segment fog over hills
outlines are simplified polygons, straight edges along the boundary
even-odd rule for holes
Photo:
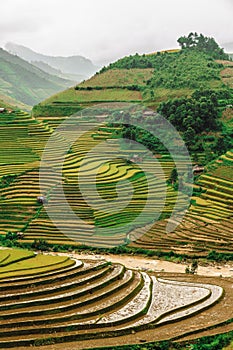
[[[91,60],[79,55],[65,57],[61,56],[51,56],[38,53],[24,46],[13,43],[6,43],[5,48],[11,53],[17,55],[27,61],[37,66],[51,74],[55,74],[63,78],[69,79],[74,81],[79,82],[89,77],[96,72],[100,68],[93,64]]]
[[[222,44],[222,46],[226,52],[231,53],[233,53],[233,42],[230,42]]]
[[[8,52],[0,48],[0,95],[9,97],[14,100],[16,105],[20,105],[22,103],[31,106],[50,96],[50,95],[62,90],[73,85],[72,81],[63,79],[57,76],[49,74],[19,57]]]

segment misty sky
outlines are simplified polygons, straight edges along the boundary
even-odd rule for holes
[[[128,54],[149,52],[177,47],[176,39],[182,35],[186,35],[191,31],[201,32],[208,36],[213,36],[221,44],[233,42],[233,0],[140,0],[27,0],[1,0],[0,5],[0,46],[3,47],[6,42],[10,41],[27,46],[38,52],[49,54],[66,56],[76,54],[81,54],[97,63],[111,61]]]

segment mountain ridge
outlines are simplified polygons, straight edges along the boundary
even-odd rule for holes
[[[42,62],[57,70],[59,70],[62,74],[62,78],[69,74],[69,79],[78,82],[87,78],[96,72],[100,68],[93,64],[91,60],[84,57],[80,55],[74,55],[65,57],[61,56],[52,56],[38,53],[22,45],[11,43],[6,43],[5,48],[10,52],[17,55],[27,61],[33,64],[37,62]]]
[[[0,93],[24,104],[31,106],[38,102],[42,99],[47,97],[72,85],[73,82],[51,75],[29,63],[16,55],[13,55],[1,48],[0,49],[0,78],[1,82]]]

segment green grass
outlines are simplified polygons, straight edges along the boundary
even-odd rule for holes
[[[187,52],[179,51],[157,55],[157,54],[146,56],[131,56],[118,61],[105,68],[88,80],[78,85],[80,89],[92,88],[94,90],[75,90],[72,88],[52,96],[33,108],[33,112],[35,116],[56,115],[69,115],[77,111],[82,107],[101,102],[126,101],[144,101],[148,107],[157,108],[161,102],[165,102],[169,99],[184,97],[190,97],[194,90],[199,88],[212,89],[222,89],[223,83],[220,77],[220,72],[224,68],[221,62],[217,63],[211,58],[208,55],[193,51]],[[135,85],[142,91],[130,91],[125,88]],[[140,66],[140,61],[147,62],[145,65]],[[135,59],[135,67],[130,65]],[[152,63],[148,69],[148,62]],[[110,89],[115,86],[119,89]]]
[[[112,89],[100,90],[88,91],[76,90],[73,88],[69,88],[71,89],[66,90],[60,94],[55,95],[51,97],[45,101],[41,104],[42,106],[48,104],[54,103],[55,104],[65,103],[70,105],[80,103],[94,102],[117,101],[141,101],[141,96],[140,92],[136,91],[132,91],[121,89]]]
[[[150,69],[112,69],[102,73],[103,74],[96,74],[91,78],[85,81],[78,85],[80,87],[94,87],[99,86],[104,87],[115,86],[117,87],[124,86],[141,85],[139,86],[145,85],[147,80],[151,78],[154,70],[149,68]]]

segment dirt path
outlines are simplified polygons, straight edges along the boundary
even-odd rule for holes
[[[80,254],[74,253],[51,253],[57,255],[64,255],[72,257],[79,259],[104,259],[113,262],[120,263],[126,266],[127,268],[144,270],[145,271],[165,272],[174,273],[184,273],[187,265],[183,263],[177,263],[161,260],[156,260],[152,258],[143,257],[139,256],[125,255],[103,254],[88,254],[84,253]],[[225,264],[215,264],[211,263],[207,266],[199,266],[197,272],[198,275],[207,276],[211,276],[233,277],[233,262],[229,262]]]

